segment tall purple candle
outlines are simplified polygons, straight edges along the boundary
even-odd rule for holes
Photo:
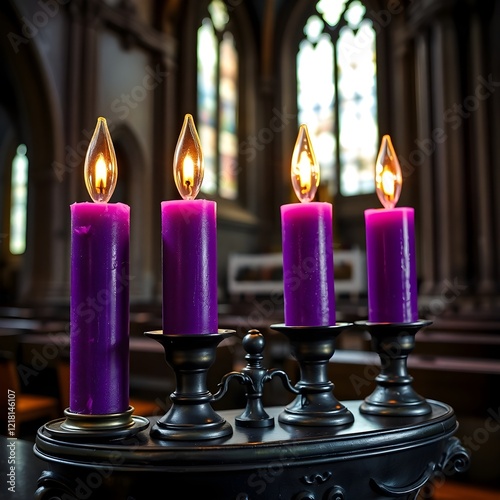
[[[392,322],[401,323],[418,321],[418,297],[416,273],[416,259],[414,217],[414,209],[409,207],[394,208],[399,198],[402,184],[401,170],[389,136],[384,136],[382,142],[376,165],[376,183],[378,196],[385,208],[365,210],[365,217],[368,293],[368,318],[370,322]]]
[[[284,294],[284,317],[286,326],[327,326],[334,325],[336,321],[334,279],[333,239],[332,232],[332,204],[323,202],[312,202],[319,184],[319,169],[306,126],[301,124],[292,158],[291,176],[293,187],[301,203],[282,205],[281,211]]]
[[[206,334],[217,333],[218,325],[216,203],[208,200],[195,200],[203,179],[203,156],[199,139],[192,116],[188,114],[185,118],[176,148],[173,168],[176,185],[183,199],[161,202],[162,226],[163,294],[163,332],[173,334]]]
[[[85,160],[85,178],[88,190],[95,203],[82,202],[71,205],[71,235],[70,360],[70,411],[79,414],[110,414],[125,412],[129,406],[129,263],[130,207],[121,203],[107,203],[116,185],[116,158],[105,120],[100,117]]]
[[[328,203],[318,202],[303,204],[289,204],[281,207],[284,287],[284,314],[285,324],[289,326],[323,326],[334,325],[336,321],[333,260],[332,215],[332,205]]]
[[[217,289],[216,206],[214,201],[201,200],[180,200],[166,201],[161,203],[162,223],[163,261],[163,333],[190,334],[218,333]]]
[[[374,322],[412,322],[418,319],[414,225],[414,209],[407,207],[388,209],[370,209],[365,211],[366,232],[367,272],[368,287],[369,321]]]

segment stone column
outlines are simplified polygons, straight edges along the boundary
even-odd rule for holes
[[[418,250],[420,254],[419,265],[419,272],[421,279],[420,294],[427,295],[434,290],[436,273],[434,253],[436,244],[435,240],[434,217],[435,207],[432,188],[433,184],[433,177],[432,162],[430,156],[420,154],[416,148],[411,150],[409,157],[408,169],[418,169],[419,175],[419,196],[420,194],[418,224],[420,236]],[[428,38],[426,32],[419,32],[415,41],[415,49],[416,65],[415,69],[416,81],[416,128],[418,137],[430,137],[431,127],[429,84],[430,74],[428,48]]]
[[[493,104],[489,101],[494,90],[490,86],[488,82],[488,71],[484,63],[484,50],[482,46],[482,28],[476,13],[471,20],[470,42],[471,52],[470,60],[469,85],[470,92],[463,102],[464,111],[470,115],[470,129],[471,133],[469,167],[472,173],[472,195],[471,206],[474,222],[473,228],[474,256],[474,269],[477,291],[482,294],[490,294],[495,290],[494,274],[494,259],[498,258],[493,251],[493,210],[491,182],[492,177],[491,162],[489,151],[489,138],[488,107]]]

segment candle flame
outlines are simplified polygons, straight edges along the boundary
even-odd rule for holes
[[[203,154],[199,138],[192,115],[186,114],[176,147],[174,155],[173,169],[175,182],[178,190],[183,199],[193,200],[197,195],[203,181],[204,171]]]
[[[95,180],[96,188],[99,193],[104,193],[106,188],[107,180],[106,163],[104,157],[100,153],[95,165]]]
[[[399,200],[402,187],[402,174],[399,162],[389,135],[384,135],[382,139],[380,148],[376,162],[375,177],[376,191],[379,199],[385,208],[394,208]]]
[[[84,166],[84,177],[86,186],[90,196],[94,202],[103,203],[108,202],[112,195],[116,186],[118,173],[116,157],[114,148],[105,118],[99,116],[97,124],[86,154]]]
[[[319,165],[316,158],[308,132],[307,125],[300,125],[292,157],[291,166],[291,175],[292,185],[297,196],[301,202],[309,202],[313,200],[319,185],[320,177]]]

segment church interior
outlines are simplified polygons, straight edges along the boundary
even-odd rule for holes
[[[374,169],[382,138],[390,135],[404,178],[398,206],[414,208],[419,318],[431,322],[418,335],[407,363],[416,391],[426,398],[445,402],[454,409],[460,426],[456,434],[472,455],[469,469],[440,483],[424,498],[500,498],[500,168],[500,58],[500,2],[496,0],[143,0],[7,0],[0,9],[0,346],[2,365],[13,359],[14,372],[2,377],[2,389],[47,399],[45,411],[17,417],[17,438],[32,440],[40,424],[60,416],[68,406],[72,228],[70,205],[90,201],[83,174],[85,158],[99,116],[105,118],[116,154],[118,176],[111,202],[130,206],[130,269],[122,278],[130,291],[130,399],[138,413],[160,416],[168,409],[174,381],[161,348],[143,333],[162,329],[162,297],[165,287],[162,265],[161,203],[180,198],[172,172],[177,143],[186,114],[192,116],[200,138],[205,170],[198,198],[217,203],[217,303],[219,328],[236,330],[236,337],[218,348],[217,361],[209,372],[208,386],[214,393],[223,374],[246,365],[242,339],[249,330],[258,329],[266,338],[265,365],[284,369],[296,381],[298,369],[285,341],[270,326],[284,321],[281,206],[298,202],[290,177],[291,160],[300,125],[306,125],[321,173],[315,201],[332,203],[336,320],[356,323],[369,317],[364,210],[381,207],[376,191]],[[377,371],[367,331],[356,326],[340,336],[328,369],[339,401],[362,399],[372,392]],[[263,392],[264,406],[287,405],[291,396],[273,381]],[[215,407],[220,410],[244,406],[244,391],[235,387]],[[105,297],[88,301],[85,313],[98,314],[107,304]]]

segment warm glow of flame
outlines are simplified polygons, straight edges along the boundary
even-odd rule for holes
[[[100,154],[95,165],[95,180],[96,188],[99,193],[104,193],[106,188],[107,180],[106,163],[104,157]]]
[[[319,165],[316,158],[310,139],[306,125],[301,125],[299,131],[292,156],[291,167],[291,175],[292,185],[297,196],[301,202],[309,202],[313,200],[319,185],[320,177]]]
[[[192,187],[194,184],[195,166],[191,156],[187,155],[184,159],[182,168],[183,172],[184,184],[190,191],[190,195],[192,196]]]
[[[105,118],[99,116],[96,127],[88,148],[85,160],[84,169],[84,177],[86,186],[89,193],[94,202],[104,203],[109,201],[113,193],[116,186],[118,173],[116,157],[114,148]]]
[[[402,174],[398,159],[394,149],[389,135],[384,135],[381,144],[378,156],[376,162],[375,177],[376,191],[380,201],[385,208],[394,208],[399,200],[402,187]]]
[[[173,170],[175,183],[182,198],[190,200],[195,199],[200,189],[203,179],[204,173],[203,154],[199,138],[192,115],[186,114],[176,147],[174,155]]]

